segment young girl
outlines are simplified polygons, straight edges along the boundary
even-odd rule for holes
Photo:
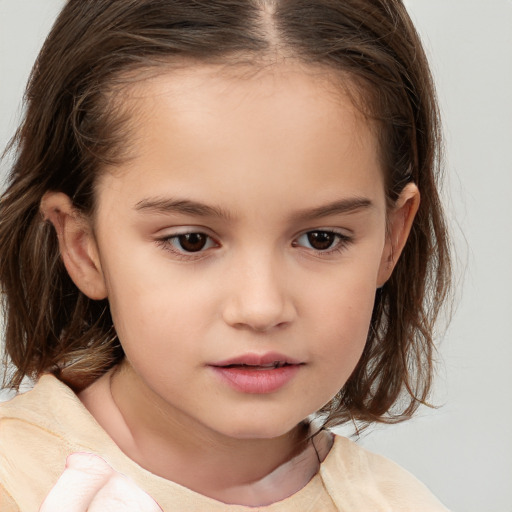
[[[35,388],[0,407],[0,508],[1,512],[188,511],[446,511],[422,484],[398,466],[327,430],[343,423],[397,422],[408,418],[428,397],[432,374],[434,321],[449,285],[448,243],[438,192],[439,131],[434,90],[420,41],[400,0],[68,0],[42,50],[29,82],[25,119],[14,141],[16,158],[0,206],[0,278],[4,295],[6,352],[15,369],[9,384],[16,389],[25,375],[37,380]]]

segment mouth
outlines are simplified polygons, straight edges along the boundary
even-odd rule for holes
[[[231,364],[220,367],[224,368],[228,368],[252,370],[271,370],[287,366],[291,366],[291,364],[286,362],[278,360],[264,365],[255,365],[242,363],[240,364]]]
[[[241,393],[258,394],[266,394],[275,392],[286,386],[296,375],[300,369],[305,363],[300,361],[280,354],[272,353],[262,355],[254,354],[248,354],[228,360],[219,362],[209,365],[224,383],[228,384],[231,388]]]
[[[225,368],[230,367],[235,368],[270,370],[284,367],[285,366],[300,365],[304,363],[299,360],[278,353],[272,352],[264,354],[249,353],[226,360],[211,364],[210,366]]]

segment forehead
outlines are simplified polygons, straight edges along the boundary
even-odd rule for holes
[[[382,183],[375,126],[357,110],[347,92],[351,84],[340,86],[339,79],[322,69],[308,68],[295,63],[256,69],[250,66],[237,68],[214,65],[195,65],[163,72],[125,88],[120,106],[127,114],[129,126],[128,144],[131,157],[128,162],[106,174],[120,177],[130,175],[130,180],[138,190],[148,187],[150,179],[161,184],[173,181],[173,187],[188,186],[202,187],[223,183],[227,192],[237,186],[240,193],[247,189],[264,191],[273,184],[278,189],[287,183],[297,188],[299,180],[303,189],[319,190],[319,184],[332,181],[353,189],[362,188],[369,184],[381,187]]]
[[[210,122],[216,122],[219,128],[223,125],[227,128],[240,117],[251,115],[245,119],[247,127],[268,122],[274,124],[281,119],[298,122],[297,127],[315,127],[322,123],[327,131],[332,121],[340,121],[340,112],[343,117],[343,126],[338,122],[336,127],[342,136],[349,132],[362,132],[362,128],[377,131],[376,123],[364,115],[356,105],[363,104],[362,98],[365,94],[346,73],[335,72],[323,66],[307,65],[295,60],[288,62],[221,64],[203,64],[187,61],[175,63],[172,68],[148,69],[149,78],[137,80],[122,89],[122,93],[118,96],[117,107],[125,112],[132,121],[133,143],[144,142],[145,126],[158,121],[158,114],[164,106],[173,115],[172,119],[183,123],[187,116],[189,123],[197,122],[192,127],[199,128]]]

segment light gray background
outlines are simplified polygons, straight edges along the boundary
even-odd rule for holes
[[[405,0],[424,40],[436,77],[445,125],[447,160],[447,203],[458,256],[458,306],[450,328],[440,345],[441,366],[434,401],[443,407],[436,410],[422,409],[416,418],[402,425],[380,428],[361,439],[362,444],[395,460],[423,480],[448,507],[457,512],[512,512],[512,298],[512,161],[510,154],[512,143],[512,0]],[[0,0],[0,148],[4,147],[16,127],[23,90],[30,68],[63,0]]]

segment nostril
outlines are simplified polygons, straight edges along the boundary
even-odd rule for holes
[[[238,283],[234,283],[227,296],[224,306],[223,316],[226,323],[233,327],[240,329],[250,329],[256,332],[264,333],[270,330],[284,328],[296,318],[296,312],[293,299],[286,287],[279,278],[283,274],[269,271],[265,274],[261,272],[241,273],[245,278],[240,278]]]
[[[292,315],[288,315],[288,319],[283,317],[287,314],[282,310],[277,313],[275,313],[264,315],[258,315],[245,311],[227,311],[224,315],[224,321],[232,327],[238,329],[249,329],[255,332],[261,333],[265,333],[271,330],[286,328],[292,321]]]

